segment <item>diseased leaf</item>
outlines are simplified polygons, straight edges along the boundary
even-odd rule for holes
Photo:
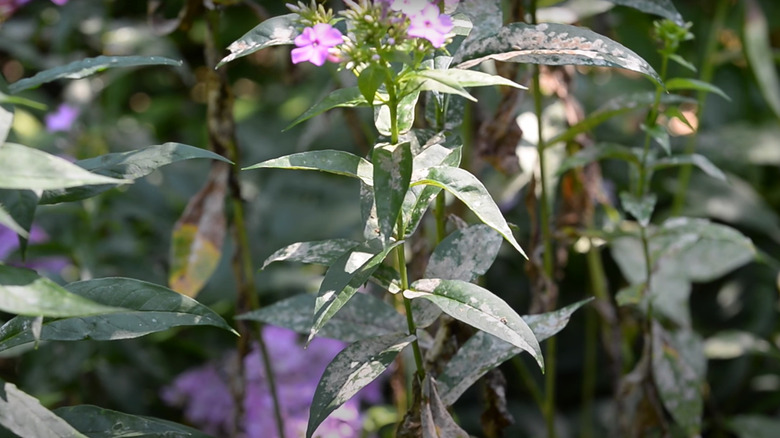
[[[246,170],[262,168],[273,168],[307,170],[316,170],[360,179],[369,186],[373,186],[373,165],[366,160],[348,152],[337,150],[318,150],[298,153],[265,161],[242,169]]]
[[[0,379],[0,425],[20,437],[51,438],[87,438],[61,418],[41,405],[37,399],[18,389],[14,384],[6,382]]]
[[[77,161],[75,164],[93,173],[119,179],[134,180],[149,175],[154,171],[166,165],[189,159],[211,159],[231,163],[228,159],[208,150],[174,142],[170,142],[160,145],[155,145],[131,151],[118,153],[111,153],[88,159]],[[102,184],[70,188],[62,190],[46,190],[40,202],[42,204],[50,204],[75,201],[88,198],[114,188],[115,184],[109,185]]]
[[[462,48],[456,55],[457,68],[467,69],[490,59],[501,61],[550,65],[579,65],[622,68],[644,74],[658,83],[662,83],[661,78],[651,66],[637,54],[620,44],[604,36],[587,29],[564,24],[544,23],[533,25],[522,23],[511,23],[494,34],[477,39]]]
[[[398,106],[398,128],[399,134],[404,134],[410,131],[414,123],[416,105],[420,95],[420,90],[418,89],[405,95],[400,98]],[[391,120],[389,108],[386,104],[377,105],[375,101],[374,110],[374,120],[375,126],[380,134],[387,136],[391,136]]]
[[[282,131],[286,131],[302,122],[325,112],[331,109],[341,107],[349,108],[361,106],[369,106],[369,102],[367,101],[358,87],[347,87],[338,89],[332,92],[327,96],[302,114]]]
[[[112,305],[106,305],[71,293],[47,278],[39,276],[35,271],[27,269],[8,266],[0,264],[0,310],[19,315],[57,317],[67,317],[116,312],[122,310]]]
[[[502,236],[486,225],[478,224],[452,233],[439,243],[429,258],[424,277],[429,278],[439,278],[471,282],[488,270],[495,259],[501,246]]]
[[[458,280],[424,279],[414,282],[411,286],[411,290],[404,291],[404,296],[410,299],[421,298],[431,301],[440,307],[442,311],[457,319],[495,336],[531,354],[542,369],[544,368],[543,357],[537,340],[532,331],[521,317],[501,299],[487,290],[468,282]]]
[[[682,27],[685,23],[683,18],[674,6],[671,0],[607,0],[613,3],[624,6],[631,7],[646,13],[656,15],[670,20]]]
[[[439,396],[436,381],[429,373],[425,378],[422,385],[421,417],[422,433],[422,438],[469,438],[469,434],[459,427],[450,414]]]
[[[6,143],[0,146],[0,188],[9,189],[43,190],[64,188],[95,184],[109,184],[113,185],[131,183],[129,180],[110,178],[90,172],[66,160],[39,150],[12,143]]]
[[[769,26],[765,14],[756,0],[745,0],[745,13],[744,34],[743,40],[745,53],[761,90],[764,98],[776,117],[780,118],[780,80],[774,60],[770,37]]]
[[[404,243],[399,241],[388,245],[380,251],[374,252],[369,248],[364,246],[351,250],[340,257],[329,267],[322,282],[315,302],[314,317],[307,342],[310,342],[317,333],[350,299],[356,293],[358,288],[366,282],[377,267],[395,247]]]
[[[57,409],[53,412],[79,431],[92,438],[109,438],[132,437],[159,438],[211,438],[211,436],[192,428],[169,421],[150,417],[132,415],[88,405],[78,405],[80,406],[65,407]]]
[[[402,333],[397,333],[362,340],[350,345],[337,355],[327,367],[316,389],[311,407],[307,428],[306,437],[311,438],[320,424],[336,409],[385,371],[395,359],[399,352],[416,338]]]
[[[439,376],[438,387],[443,402],[448,406],[454,404],[460,396],[480,378],[490,370],[523,351],[515,346],[483,331],[479,331],[464,344],[453,357]],[[592,299],[586,299],[552,312],[536,315],[526,315],[522,317],[533,332],[539,342],[549,338],[561,331],[567,325],[572,314]]]
[[[661,158],[653,162],[653,169],[660,169],[677,166],[688,165],[693,165],[697,167],[708,175],[722,181],[727,181],[726,175],[705,156],[697,154],[692,154],[690,155],[679,155]]]
[[[372,156],[374,187],[374,194],[379,228],[386,244],[389,242],[398,219],[402,205],[410,184],[413,157],[411,151],[409,142],[405,142],[398,145],[381,144],[374,146]]]
[[[298,14],[291,13],[270,18],[262,22],[240,38],[229,45],[228,49],[231,53],[220,61],[215,68],[218,68],[233,60],[250,54],[267,47],[294,43],[294,39],[297,35],[296,24],[299,18]]]
[[[189,297],[194,298],[206,284],[216,269],[219,263],[226,230],[226,221],[224,211],[224,205],[230,168],[224,163],[214,162],[207,183],[200,191],[191,198],[181,216],[174,226],[171,244],[169,282],[170,288]]]
[[[175,66],[177,67],[182,65],[182,61],[167,58],[158,56],[100,56],[93,58],[88,58],[73,62],[66,65],[42,71],[32,77],[23,79],[9,85],[9,91],[13,94],[59,79],[80,79],[111,68],[160,65]]]
[[[387,303],[370,295],[362,293],[356,293],[318,332],[318,337],[334,338],[350,343],[363,339],[393,333],[401,332],[407,329],[406,319]],[[290,329],[302,334],[309,335],[311,328],[312,316],[315,306],[315,296],[308,294],[300,294],[262,308],[236,317],[237,319],[258,321]]]
[[[323,241],[303,242],[294,243],[276,251],[264,261],[261,269],[264,269],[273,262],[284,261],[330,265],[342,255],[360,243],[345,239],[332,239]]]
[[[624,209],[634,217],[644,227],[648,226],[657,201],[657,196],[652,193],[647,194],[638,200],[633,194],[624,191],[620,193],[621,203]]]
[[[527,258],[523,250],[515,239],[501,212],[481,182],[473,175],[467,171],[456,167],[444,166],[434,166],[412,175],[412,185],[433,185],[444,189],[451,193],[465,204],[484,223],[498,232],[522,255]]]

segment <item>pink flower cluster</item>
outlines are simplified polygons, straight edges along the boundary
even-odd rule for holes
[[[391,9],[402,12],[410,18],[410,24],[407,33],[408,36],[415,38],[422,38],[428,40],[436,48],[441,47],[446,40],[446,36],[454,27],[453,22],[450,16],[445,14],[441,14],[438,5],[424,0],[394,0],[391,6]]]
[[[0,21],[1,21],[9,17],[18,9],[22,6],[30,2],[32,0],[0,0]],[[57,5],[61,6],[67,3],[70,0],[51,0],[51,2]]]

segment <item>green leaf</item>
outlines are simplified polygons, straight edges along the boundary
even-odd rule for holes
[[[350,345],[337,355],[326,368],[316,389],[311,407],[307,428],[306,437],[311,438],[320,424],[335,410],[386,370],[395,359],[399,352],[416,338],[402,333],[398,333],[361,340]]]
[[[643,12],[663,17],[668,19],[683,27],[685,23],[681,15],[674,6],[671,0],[607,0],[615,4],[634,8]]]
[[[345,253],[360,244],[352,240],[342,239],[332,239],[330,240],[294,243],[276,251],[264,261],[261,269],[265,269],[270,263],[281,261],[289,261],[327,265],[331,265],[337,259]]]
[[[776,117],[780,118],[780,81],[775,63],[773,59],[769,28],[766,17],[759,4],[756,0],[745,0],[745,16],[743,44],[746,55],[764,98]]]
[[[412,78],[410,86],[414,89],[421,91],[434,91],[439,93],[452,94],[460,96],[476,103],[477,99],[471,95],[468,91],[454,79],[450,79],[445,73],[451,70],[424,70],[419,72],[415,72]]]
[[[26,239],[29,235],[28,231],[19,224],[16,221],[12,215],[3,207],[3,203],[0,201],[0,224],[10,229],[18,235]]]
[[[150,417],[132,415],[88,405],[58,408],[54,412],[77,430],[92,438],[107,438],[134,437],[157,438],[210,438],[211,436],[192,428],[169,421]]]
[[[422,71],[417,74],[446,84],[456,84],[462,87],[476,87],[502,85],[525,90],[527,88],[515,82],[498,75],[490,74],[475,70],[453,69],[447,69],[441,70],[431,69]]]
[[[39,193],[31,190],[22,190],[0,189],[0,223],[11,229],[24,239],[27,239],[33,222],[35,213],[39,200]]]
[[[424,279],[414,282],[411,286],[411,290],[404,291],[404,296],[410,299],[421,298],[431,301],[452,317],[493,335],[531,354],[543,370],[543,359],[537,339],[524,320],[504,301],[489,291],[478,286],[464,281],[456,280]]]
[[[19,80],[9,86],[9,91],[13,94],[59,79],[80,79],[111,68],[160,65],[175,66],[177,67],[182,65],[182,61],[167,58],[158,56],[100,56],[93,58],[88,58],[70,63],[66,65],[42,71],[32,77]]]
[[[327,111],[334,108],[341,107],[351,108],[361,106],[369,106],[369,102],[367,101],[358,87],[350,87],[335,90],[327,96],[302,114],[282,131],[286,131],[302,122]]]
[[[702,385],[706,376],[698,373],[694,366],[688,362],[683,346],[677,344],[671,334],[665,331],[658,322],[653,322],[653,343],[652,360],[653,378],[659,393],[661,400],[676,422],[685,429],[687,436],[698,436],[701,428],[701,418],[703,410]]]
[[[512,357],[522,352],[519,348],[483,331],[479,331],[468,340],[458,351],[447,364],[445,368],[439,376],[438,386],[442,400],[447,405],[453,405],[460,396],[480,378],[490,370],[498,366]],[[574,312],[593,299],[586,299],[555,311],[543,314],[533,315],[526,315],[522,317],[540,342],[553,336],[565,328]]]
[[[739,415],[729,419],[726,423],[729,429],[739,438],[775,438],[780,427],[780,419],[754,414],[752,415]]]
[[[131,151],[118,153],[111,153],[88,159],[77,161],[75,164],[96,174],[126,180],[133,180],[143,177],[164,166],[189,159],[209,159],[221,161],[232,164],[229,160],[213,152],[201,148],[174,142],[169,142],[161,145],[155,145]],[[61,190],[45,190],[40,204],[49,204],[74,201],[85,199],[109,190],[116,185],[92,185]]]
[[[409,142],[405,142],[398,145],[379,144],[374,147],[372,156],[375,203],[380,231],[387,245],[391,237],[400,213],[403,202],[409,187],[412,172],[413,160]]]
[[[411,130],[414,123],[416,105],[420,95],[420,89],[405,95],[400,98],[398,106],[398,129],[400,134],[404,134]],[[379,105],[374,105],[374,120],[375,126],[381,135],[391,136],[390,115],[389,107],[385,104]]]
[[[6,382],[0,379],[0,426],[21,437],[50,438],[86,438],[86,436],[80,433],[64,420],[42,406],[37,399],[18,389],[14,384]]]
[[[87,302],[94,303],[111,312],[103,311],[82,312],[80,317],[76,311],[72,317],[65,315],[62,319],[44,320],[40,339],[46,341],[75,341],[87,339],[104,340],[130,339],[180,326],[214,326],[236,333],[221,317],[209,308],[192,299],[161,286],[138,280],[123,278],[103,278],[72,283],[65,287],[70,295]],[[0,351],[34,341],[31,326],[32,318],[15,317],[0,328]]]
[[[447,408],[440,398],[437,388],[436,380],[428,373],[425,378],[422,385],[422,396],[420,418],[421,416],[422,438],[469,438],[469,434],[459,427],[452,417]]]
[[[669,133],[664,126],[656,124],[651,127],[642,124],[641,128],[650,135],[663,150],[667,155],[671,155],[671,149]]]
[[[438,278],[467,281],[474,281],[479,275],[483,275],[490,267],[498,254],[503,239],[501,235],[486,225],[478,224],[453,232],[439,243],[429,258],[424,277],[429,278]]]
[[[456,167],[444,166],[435,166],[424,170],[421,174],[413,175],[413,185],[433,185],[444,189],[451,193],[471,209],[482,222],[494,229],[500,234],[522,255],[527,258],[523,250],[515,239],[502,214],[490,195],[480,181],[473,175],[467,171]]]
[[[262,168],[273,168],[307,170],[316,170],[341,175],[358,178],[369,186],[373,186],[373,165],[366,160],[351,153],[339,150],[319,150],[298,153],[269,160],[241,169],[246,170]]]
[[[363,246],[348,252],[337,259],[328,269],[322,282],[316,300],[313,321],[307,342],[310,342],[320,329],[354,296],[358,289],[366,282],[377,267],[395,247],[403,243],[403,241],[397,241],[376,253],[367,247]]]
[[[406,319],[387,303],[368,294],[356,293],[321,329],[317,335],[321,337],[338,339],[346,342],[352,342],[371,337],[404,331],[407,327]],[[236,317],[236,319],[257,321],[286,328],[308,336],[311,329],[311,316],[314,312],[316,297],[309,294],[300,294],[262,308]]]
[[[0,264],[0,310],[20,315],[58,317],[69,317],[121,311],[121,309],[76,295],[63,288],[47,278],[39,276],[35,271],[27,269],[8,266]]]
[[[731,98],[722,90],[718,87],[710,83],[695,79],[683,78],[674,78],[666,81],[665,85],[668,91],[681,90],[693,90],[713,93],[718,95],[730,102]]]
[[[619,195],[623,208],[635,218],[644,227],[648,226],[657,201],[657,197],[654,193],[647,194],[641,198],[636,198],[633,194],[623,191]]]
[[[215,68],[218,68],[233,60],[250,54],[267,47],[279,45],[293,44],[295,36],[297,36],[296,25],[299,19],[298,14],[291,13],[270,18],[264,21],[245,34],[240,38],[229,45],[228,49],[231,53],[220,61]]]
[[[634,165],[638,168],[641,163],[639,155],[641,153],[631,148],[622,145],[610,143],[601,143],[590,147],[584,148],[575,154],[565,158],[559,167],[557,173],[559,176],[568,171],[575,168],[584,166],[593,162],[600,161],[606,159],[615,159],[622,160]]]
[[[722,181],[727,181],[726,175],[706,157],[698,154],[693,154],[691,155],[679,155],[662,158],[654,161],[653,164],[653,169],[660,169],[677,166],[689,165],[693,165],[697,167],[708,175]]]
[[[694,64],[693,64],[685,59],[681,56],[677,54],[671,54],[670,56],[669,54],[669,59],[675,62],[681,66],[693,72],[697,72],[697,69]]]
[[[0,146],[0,188],[38,190],[57,189],[95,184],[125,184],[132,181],[127,180],[110,178],[92,173],[62,158],[28,147],[12,143],[6,143]]]
[[[359,73],[357,82],[361,93],[367,102],[372,103],[374,102],[376,93],[379,89],[389,77],[388,71],[383,67],[376,64],[371,64]]]
[[[463,47],[456,55],[456,63],[459,62],[458,68],[466,69],[490,59],[501,61],[550,65],[579,65],[622,68],[644,74],[660,84],[662,80],[653,68],[637,54],[620,44],[604,36],[587,29],[564,24],[544,23],[533,25],[522,23],[511,23],[492,35],[480,38]]]
[[[14,115],[13,112],[9,111],[2,106],[0,106],[0,144],[4,144],[6,140],[13,124],[13,119]]]

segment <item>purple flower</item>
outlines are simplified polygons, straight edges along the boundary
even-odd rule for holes
[[[26,267],[32,269],[50,272],[54,273],[58,273],[68,265],[68,261],[62,257],[43,257],[29,260],[22,263],[8,263],[12,265]],[[15,232],[1,224],[0,226],[0,262],[6,261],[9,255],[19,248],[19,239]],[[34,225],[30,231],[29,240],[30,243],[41,243],[48,241],[48,236],[43,229]]]
[[[409,16],[411,16],[418,13],[431,4],[429,0],[393,0],[391,7],[391,9],[395,11],[399,11]]]
[[[406,35],[413,37],[427,39],[434,47],[438,48],[442,46],[446,40],[446,36],[454,27],[451,17],[445,14],[440,14],[439,8],[435,5],[429,4],[419,12],[409,17],[411,22]]]
[[[342,43],[343,38],[341,33],[330,25],[325,23],[318,23],[312,27],[308,27],[303,30],[302,34],[296,37],[294,42],[297,47],[291,51],[292,63],[296,64],[307,61],[318,66],[322,66],[326,60],[336,60],[330,52],[330,49]]]
[[[80,110],[75,106],[67,104],[61,104],[55,112],[46,115],[45,120],[47,130],[51,132],[64,131],[69,131],[73,124],[80,114]]]

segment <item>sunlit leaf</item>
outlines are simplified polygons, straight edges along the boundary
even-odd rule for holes
[[[504,301],[489,291],[474,284],[458,280],[425,279],[414,282],[411,286],[411,290],[404,291],[404,297],[412,299],[426,299],[436,304],[444,312],[457,319],[495,336],[531,354],[540,366],[544,367],[542,354],[537,340],[533,333],[524,320]]]
[[[399,134],[404,134],[411,130],[415,119],[415,111],[420,94],[420,90],[418,89],[400,98],[398,106],[398,128]],[[387,104],[378,105],[374,105],[374,124],[380,134],[387,136],[391,136],[391,120],[389,108]]]
[[[128,180],[111,178],[90,172],[66,160],[39,150],[12,143],[6,143],[0,146],[0,188],[38,190],[56,189],[96,184],[124,184],[132,182]]]
[[[685,24],[683,18],[676,9],[671,0],[607,0],[613,3],[620,5],[631,7],[646,13],[656,15],[670,20],[681,26]]]
[[[85,169],[97,174],[120,179],[133,180],[143,177],[164,166],[189,159],[211,159],[231,163],[228,159],[208,150],[175,142],[170,142],[160,145],[155,145],[131,151],[118,153],[111,153],[83,160],[77,161],[75,164]],[[91,185],[60,190],[46,190],[40,202],[42,204],[49,204],[82,200],[112,189],[115,185],[104,185]]]
[[[525,253],[513,236],[512,232],[498,207],[480,181],[473,175],[467,171],[459,168],[447,166],[435,166],[413,175],[412,180],[413,185],[432,185],[442,188],[451,193],[465,204],[469,209],[473,211],[482,222],[494,229],[506,239],[519,253],[525,257]]]
[[[453,405],[460,396],[480,378],[489,371],[524,350],[483,331],[479,331],[464,344],[453,357],[439,376],[438,386],[442,400],[447,405]],[[534,315],[526,315],[522,317],[533,332],[539,342],[549,338],[561,331],[568,323],[572,314],[592,299],[586,299],[549,313]]]
[[[11,128],[13,124],[13,113],[0,105],[0,144],[5,143]]]
[[[477,39],[461,49],[456,55],[457,68],[468,68],[490,59],[511,62],[552,65],[579,65],[621,68],[641,73],[661,84],[661,79],[652,67],[637,54],[620,44],[604,36],[584,28],[564,24],[544,23],[533,25],[522,23],[511,23],[494,34]]]
[[[270,18],[264,21],[235,41],[228,46],[228,50],[232,53],[225,57],[217,64],[217,68],[233,60],[250,54],[267,47],[279,45],[293,44],[295,36],[297,36],[296,25],[299,19],[298,14],[291,13]]]
[[[422,396],[420,418],[421,416],[422,438],[469,438],[469,434],[459,427],[450,414],[446,406],[442,401],[438,393],[436,380],[428,373],[422,383]]]
[[[358,87],[347,87],[338,89],[332,92],[327,96],[302,114],[283,130],[286,131],[302,122],[325,112],[331,109],[341,107],[349,108],[361,106],[368,106],[369,104]]]
[[[37,399],[18,389],[14,384],[6,382],[0,379],[0,425],[17,435],[21,437],[50,438],[87,438],[61,418],[41,405]]]
[[[501,235],[487,225],[477,224],[461,230],[457,230],[449,235],[437,245],[430,257],[427,265],[424,277],[468,281],[472,281],[487,272],[498,254],[503,239]]]
[[[78,405],[80,406],[65,407],[57,409],[53,412],[80,432],[85,434],[90,438],[115,438],[134,437],[157,438],[210,438],[211,436],[192,428],[169,421],[150,417],[132,415],[89,405]]]
[[[745,16],[743,44],[746,55],[764,98],[776,117],[780,118],[780,80],[774,60],[769,28],[765,14],[756,0],[745,0]]]
[[[406,319],[387,303],[370,295],[362,293],[356,293],[320,330],[316,336],[337,339],[347,342],[352,342],[371,337],[392,333],[402,332],[407,329]],[[239,319],[257,321],[286,328],[306,335],[310,333],[312,320],[311,316],[314,312],[315,304],[315,296],[308,294],[300,294],[254,311],[235,317]]]
[[[378,222],[381,234],[387,243],[392,235],[400,213],[403,202],[410,184],[413,157],[411,151],[409,141],[396,145],[380,144],[373,147],[372,160],[373,167],[374,193]]]
[[[732,99],[722,90],[718,87],[710,83],[695,79],[685,78],[674,78],[666,81],[665,86],[668,91],[681,90],[691,90],[702,91],[716,94],[728,101]]]
[[[306,437],[311,438],[320,424],[335,410],[385,371],[395,359],[399,352],[416,338],[402,333],[396,333],[362,340],[350,345],[336,356],[326,368],[316,389],[310,411]]]
[[[276,251],[264,261],[261,269],[264,269],[272,263],[280,261],[287,261],[327,265],[331,265],[339,257],[360,243],[351,240],[343,239],[332,239],[323,241],[303,242],[294,243]]]
[[[103,278],[72,283],[65,287],[72,296],[110,311],[101,311],[84,312],[79,316],[68,317],[64,314],[62,319],[44,320],[41,332],[40,339],[48,341],[75,341],[87,339],[104,340],[130,339],[180,326],[212,326],[233,332],[231,327],[215,312],[194,300],[162,286],[138,280],[122,278]],[[16,317],[0,327],[0,350],[4,350],[33,341],[32,318]]]
[[[358,178],[369,186],[373,185],[373,166],[366,160],[356,155],[340,150],[318,150],[298,153],[269,160],[244,168],[243,170],[263,168],[274,168],[308,170],[315,170]]]
[[[12,267],[0,264],[0,310],[13,314],[35,316],[62,317],[78,316],[121,311],[112,304],[105,305],[101,302],[82,297],[72,293],[47,278],[39,276],[36,272],[28,269]]]
[[[158,56],[100,56],[93,58],[88,58],[73,62],[66,65],[42,71],[32,77],[23,79],[9,85],[9,91],[13,94],[59,79],[80,79],[111,68],[160,65],[175,66],[177,67],[182,65],[182,61],[175,60]]]
[[[219,264],[226,228],[226,221],[224,211],[224,204],[230,168],[225,163],[215,163],[205,186],[191,198],[181,216],[174,226],[171,241],[169,283],[170,288],[187,296],[194,298],[205,285]]]
[[[418,73],[424,77],[447,84],[456,84],[463,88],[501,85],[521,89],[527,89],[527,88],[515,82],[498,75],[489,74],[480,71],[472,70],[455,69],[437,70],[424,70]]]

